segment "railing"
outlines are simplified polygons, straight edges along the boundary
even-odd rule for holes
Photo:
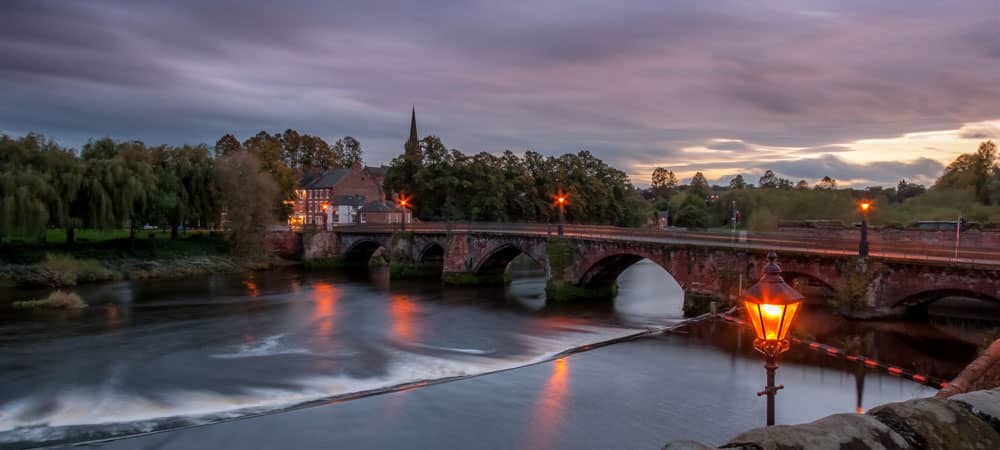
[[[830,255],[857,255],[859,240],[829,239],[818,239],[773,232],[766,233],[695,231],[680,229],[631,228],[597,225],[574,225],[568,224],[563,227],[565,236],[578,238],[685,244],[699,244],[717,247],[745,249],[768,249]],[[995,266],[1000,265],[1000,248],[979,248],[959,247],[959,256],[955,258],[955,247],[949,244],[944,246],[891,244],[882,242],[873,244],[869,256],[897,260],[909,260]],[[466,222],[407,223],[406,231],[422,233],[437,233],[450,232],[552,236],[556,234],[556,224]],[[389,233],[401,231],[400,224],[368,224],[336,227],[338,232],[377,233]]]

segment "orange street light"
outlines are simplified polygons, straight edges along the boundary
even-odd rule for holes
[[[401,219],[401,231],[405,231],[406,229],[407,210],[409,203],[409,199],[401,194],[399,204],[402,210]]]
[[[867,257],[869,253],[869,248],[867,228],[868,228],[868,214],[874,204],[869,200],[865,199],[859,203],[859,208],[862,213],[861,232],[861,240],[859,244],[859,256],[863,257]]]
[[[566,202],[567,198],[565,194],[559,193],[561,194],[557,194],[556,201],[558,205],[559,209],[559,221],[557,231],[558,236],[564,236],[564,206]]]
[[[776,262],[776,255],[773,251],[768,254],[768,264],[764,269],[764,274],[756,284],[744,292],[742,300],[749,320],[753,327],[756,337],[753,348],[765,355],[765,368],[767,372],[767,386],[758,395],[767,395],[767,426],[774,425],[774,396],[784,385],[775,386],[774,381],[778,355],[788,350],[790,345],[787,336],[795,316],[804,297],[783,280],[780,267]]]

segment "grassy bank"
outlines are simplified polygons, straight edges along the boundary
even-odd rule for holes
[[[272,266],[278,261],[268,254],[252,257],[239,257],[230,255],[228,243],[222,237],[199,234],[176,240],[162,239],[112,239],[96,242],[79,243],[74,245],[60,244],[11,244],[0,246],[0,283],[10,284],[61,287],[87,282],[127,279],[175,278],[216,273],[226,273],[264,269]]]

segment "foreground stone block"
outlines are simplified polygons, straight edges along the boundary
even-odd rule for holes
[[[763,450],[811,450],[870,449],[883,450],[912,448],[906,439],[881,422],[870,416],[854,414],[837,414],[806,424],[788,426],[786,425],[758,428],[740,434],[721,448],[729,448]]]
[[[989,423],[1000,433],[1000,388],[996,389],[979,391],[951,396],[949,400],[957,402],[970,409],[970,411]]]
[[[868,414],[884,424],[903,437],[911,448],[930,449],[1000,449],[1000,434],[987,422],[981,419],[968,409],[957,402],[932,398],[928,398],[884,405],[871,409]]]

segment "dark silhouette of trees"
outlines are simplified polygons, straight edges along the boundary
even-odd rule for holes
[[[738,174],[729,182],[729,189],[733,190],[746,189],[747,185],[742,175]]]

